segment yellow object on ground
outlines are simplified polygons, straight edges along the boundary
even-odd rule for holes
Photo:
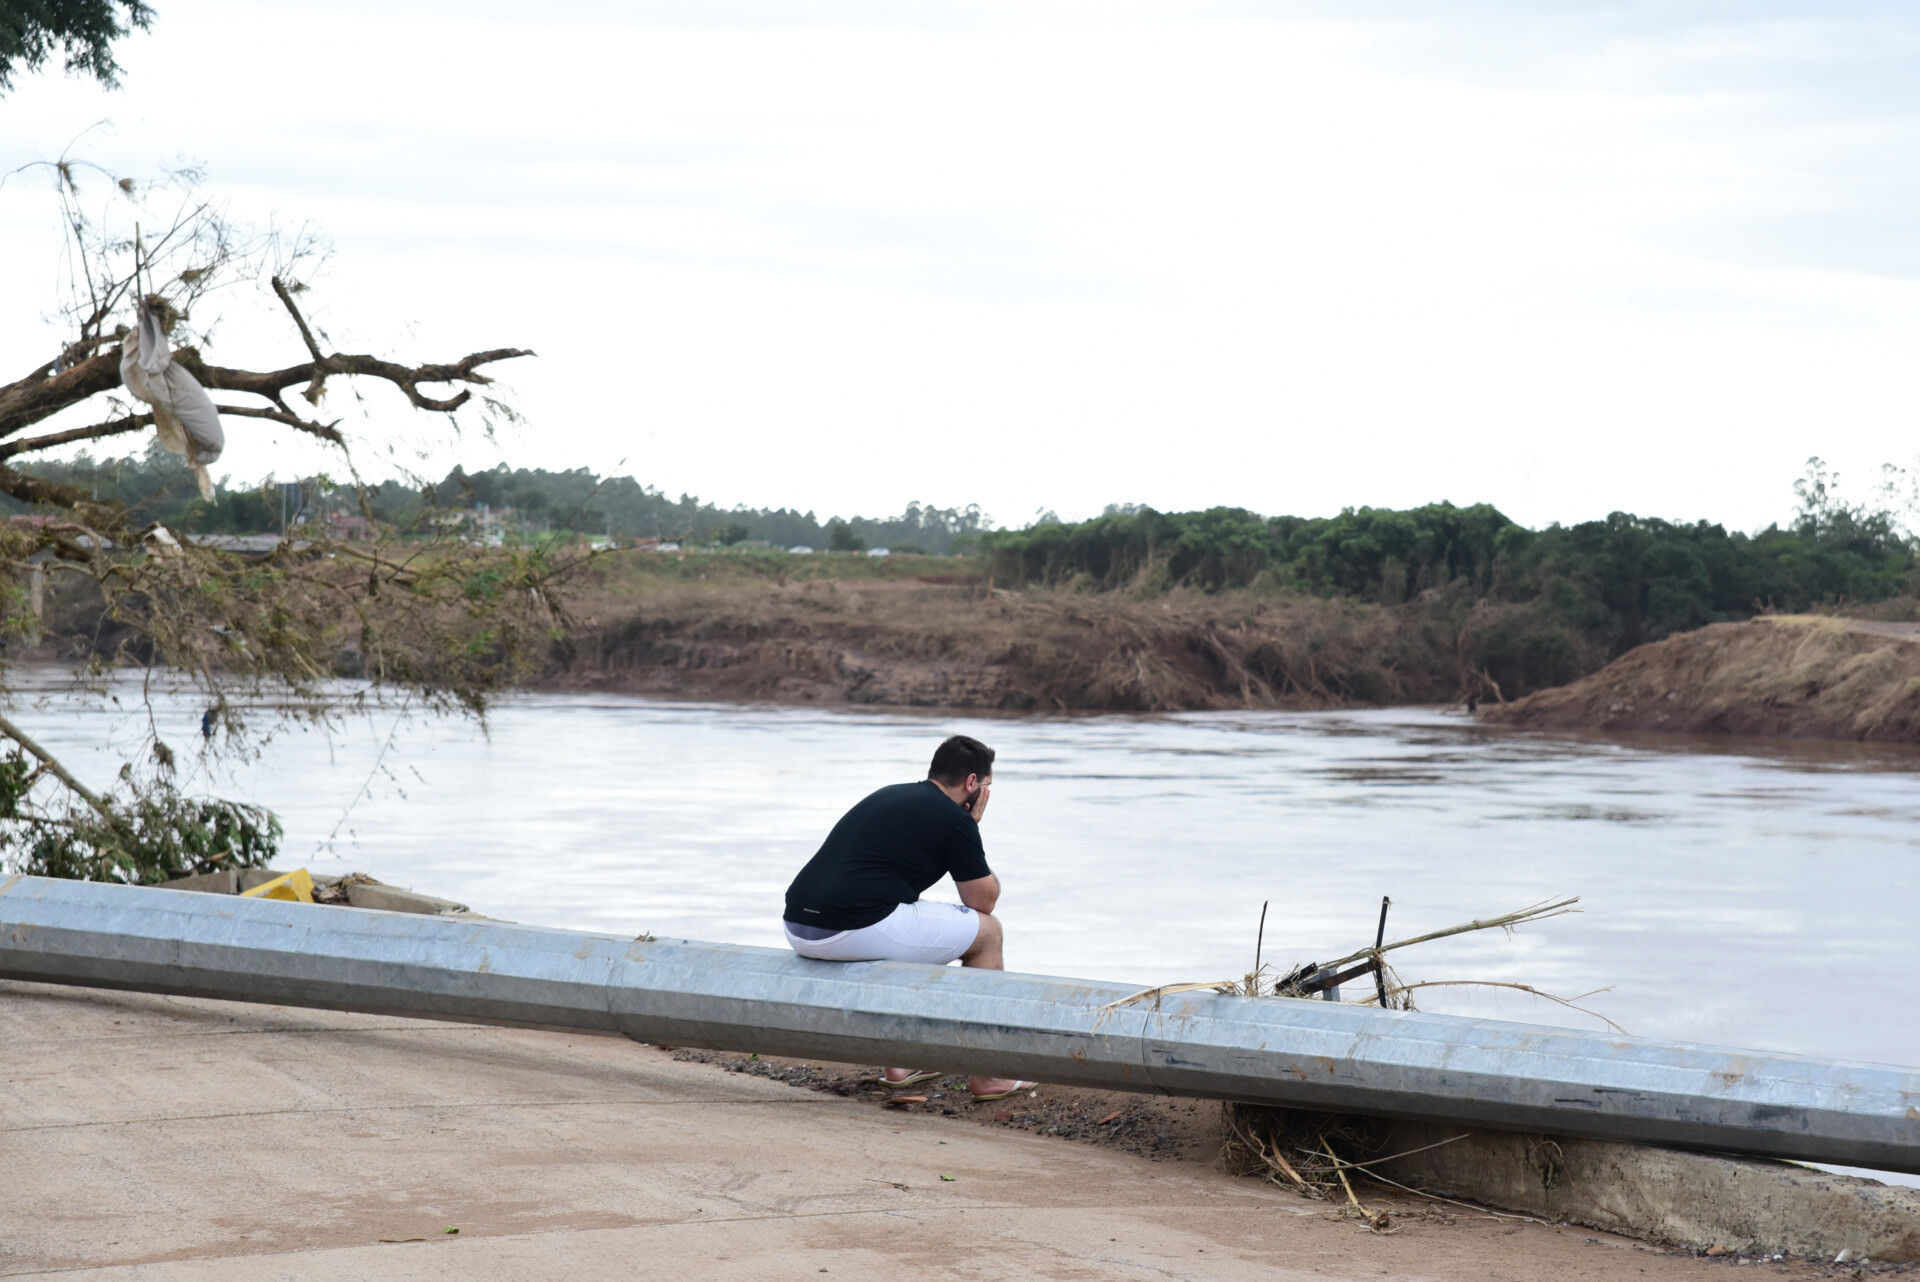
[[[242,897],[253,897],[312,903],[314,886],[310,874],[303,868],[282,875],[243,892]]]

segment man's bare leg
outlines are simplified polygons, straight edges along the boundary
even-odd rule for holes
[[[1003,970],[1003,930],[998,918],[989,913],[978,913],[980,920],[979,929],[973,944],[960,958],[963,967]]]
[[[979,913],[980,927],[974,943],[960,958],[963,967],[999,970],[1004,969],[1003,950],[1003,931],[999,920],[989,913]],[[1018,1084],[1018,1080],[975,1076],[969,1079],[969,1090],[973,1095],[996,1094],[1013,1089]],[[891,1084],[902,1084],[916,1076],[916,1070],[905,1068],[889,1068],[884,1071],[884,1080]]]
[[[964,967],[998,970],[1004,970],[1003,945],[1003,930],[998,919],[989,913],[980,913],[980,929],[973,945],[960,959]],[[969,1091],[974,1095],[998,1094],[1013,1089],[1018,1083],[1017,1079],[1005,1079],[986,1077],[974,1077],[969,1080]]]

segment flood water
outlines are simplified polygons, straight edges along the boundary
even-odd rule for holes
[[[258,760],[217,777],[220,792],[275,808],[288,827],[282,866],[354,871],[464,901],[483,914],[539,925],[777,945],[783,888],[841,812],[876,785],[919,777],[938,738],[956,731],[980,736],[1001,754],[983,836],[1002,883],[1010,968],[1146,984],[1230,977],[1251,968],[1262,901],[1269,901],[1265,960],[1282,968],[1370,944],[1382,895],[1393,897],[1388,938],[1407,936],[1574,893],[1584,911],[1505,934],[1494,930],[1398,953],[1403,979],[1516,981],[1570,996],[1607,988],[1582,1003],[1634,1033],[1920,1066],[1920,750],[1704,739],[1613,741],[1498,731],[1428,711],[1015,719],[667,703],[607,696],[525,696],[498,706],[488,723],[391,717],[278,733]],[[22,725],[84,775],[108,777],[111,746],[135,741],[147,722],[133,687],[116,709],[53,694],[15,706]],[[1418,993],[1422,1009],[1588,1027],[1597,1020],[1514,991],[1453,987]],[[161,697],[157,726],[187,764],[199,739],[197,702]],[[205,764],[186,765],[187,779],[208,786]]]

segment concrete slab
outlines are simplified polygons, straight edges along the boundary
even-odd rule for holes
[[[213,872],[194,874],[160,883],[162,888],[200,893],[235,895],[240,893],[240,870],[228,869]]]
[[[471,915],[467,906],[458,902],[382,883],[359,874],[346,877],[315,878],[316,886],[336,887],[344,880],[347,903],[354,907],[396,912],[436,915]],[[243,869],[197,874],[161,883],[160,888],[237,896],[282,874],[280,869]]]
[[[1755,1255],[1779,1252],[1830,1260],[1845,1250],[1853,1258],[1895,1263],[1920,1261],[1920,1190],[1774,1161],[1676,1151],[1655,1147],[1496,1132],[1471,1132],[1423,1123],[1382,1123],[1375,1150],[1409,1155],[1379,1165],[1380,1174],[1410,1186],[1536,1215],[1696,1249]]]
[[[436,915],[464,914],[469,911],[465,904],[373,881],[355,881],[348,883],[346,891],[349,904],[354,907],[408,913],[420,913]]]
[[[672,1057],[616,1038],[499,1029],[0,982],[0,1275],[111,1278],[527,1278],[679,1275],[690,1278],[1210,1278],[1553,1277],[1559,1282],[1716,1277],[1709,1264],[1589,1233],[1474,1219],[1408,1221],[1400,1234],[1381,1238],[1260,1183],[1045,1138],[914,1117]]]
[[[249,869],[230,869],[187,876],[161,883],[161,888],[217,894],[237,895],[282,875],[282,870],[253,868]]]

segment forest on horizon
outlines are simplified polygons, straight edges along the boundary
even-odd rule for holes
[[[856,551],[878,547],[936,555],[972,553],[993,585],[1152,595],[1182,589],[1209,593],[1236,590],[1347,599],[1379,605],[1487,601],[1528,607],[1511,638],[1489,638],[1488,659],[1530,688],[1570,678],[1596,650],[1611,654],[1707,623],[1920,594],[1920,548],[1892,510],[1844,503],[1817,459],[1795,489],[1801,502],[1794,519],[1751,534],[1708,521],[1678,522],[1617,512],[1602,520],[1528,529],[1486,503],[1459,508],[1445,501],[1404,510],[1353,508],[1332,517],[1263,516],[1237,507],[1175,513],[1122,504],[1082,523],[1045,518],[1022,529],[993,528],[978,507],[940,509],[913,503],[895,516],[819,519],[812,510],[723,508],[684,494],[675,499],[631,476],[605,477],[586,469],[453,469],[439,482],[369,486],[366,497],[374,517],[404,533],[453,512],[512,511],[505,528],[533,538],[567,531],[619,541],[647,537],[679,540],[690,546]],[[218,485],[212,501],[200,498],[189,470],[170,454],[151,448],[144,457],[47,462],[33,469],[185,533],[277,533],[284,497],[279,487]],[[354,492],[321,477],[287,487],[294,522],[360,509]],[[7,513],[29,510],[9,498]]]

